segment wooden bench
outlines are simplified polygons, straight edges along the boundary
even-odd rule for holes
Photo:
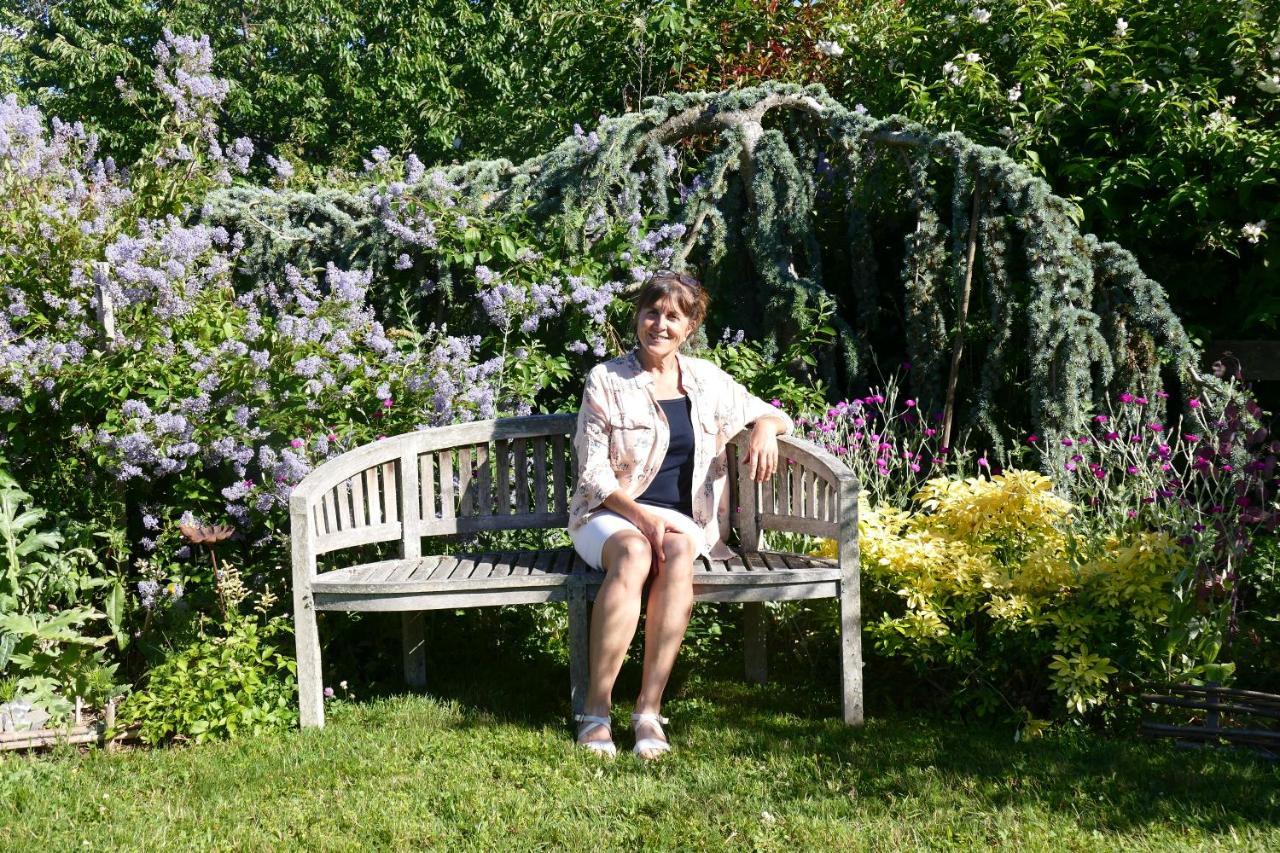
[[[321,660],[316,611],[402,611],[404,672],[410,687],[426,685],[426,647],[423,610],[567,601],[569,618],[571,708],[580,711],[587,684],[589,606],[604,576],[582,563],[572,548],[520,552],[423,555],[423,538],[515,529],[563,528],[567,526],[576,414],[558,414],[485,421],[428,429],[385,439],[351,450],[317,467],[295,488],[290,500],[295,621],[301,726],[324,725]],[[732,519],[741,544],[731,560],[700,559],[694,579],[694,600],[745,602],[747,676],[764,682],[766,613],[761,602],[836,597],[840,600],[843,718],[853,726],[863,721],[856,477],[839,459],[808,442],[780,435],[780,469],[767,483],[753,484],[736,465],[749,430],[733,438],[729,452]],[[788,531],[835,539],[839,543],[837,560],[762,550],[762,530]],[[374,543],[397,543],[395,558],[317,571],[319,556]]]

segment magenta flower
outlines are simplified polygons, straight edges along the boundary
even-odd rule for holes
[[[1137,517],[1137,511],[1130,509],[1127,513],[1128,517],[1132,519]]]
[[[1189,433],[1184,435],[1184,439],[1189,443],[1194,444],[1200,440],[1200,436],[1193,434]]]
[[[1067,461],[1064,465],[1065,470],[1073,472],[1077,469],[1076,463],[1072,461]]]
[[[779,398],[773,398],[770,402],[774,407],[781,408],[782,404]]]
[[[913,399],[909,399],[905,401],[905,406],[909,408],[914,408],[916,405],[916,401]]]
[[[1139,471],[1138,467],[1134,465],[1131,465],[1126,468],[1127,473],[1131,475],[1136,475]]]
[[[1201,406],[1201,402],[1196,398],[1193,398],[1188,401],[1188,406],[1192,409],[1196,409]]]
[[[1156,391],[1155,396],[1159,399],[1167,399],[1169,395],[1163,391]]]
[[[382,406],[385,408],[391,408],[393,405],[393,401],[390,397],[382,401]]]
[[[300,438],[295,438],[290,441],[291,447],[295,449],[300,448],[304,445],[304,441]]]
[[[1060,442],[1063,447],[1070,447],[1074,445],[1074,441],[1069,437],[1063,437]]]
[[[1101,424],[1109,421],[1109,416],[1100,414],[1094,416],[1093,419],[1096,422]]]
[[[333,442],[338,440],[338,434],[331,432],[327,436],[327,441]]]
[[[1152,423],[1147,425],[1147,429],[1154,433],[1160,433],[1163,431],[1164,427],[1161,423]]]
[[[1030,444],[1035,444],[1039,439],[1037,435],[1032,434],[1027,437],[1026,441]]]
[[[990,469],[990,464],[985,455],[985,454],[977,460],[978,467],[983,468]]]
[[[1105,434],[1105,438],[1109,441],[1117,441],[1120,437],[1119,432],[1112,431]]]
[[[936,434],[936,430],[932,428],[926,428],[925,433],[927,437],[932,437]]]
[[[1135,404],[1140,405],[1145,405],[1148,403],[1148,399],[1145,397],[1136,397],[1134,400]]]
[[[1100,480],[1105,479],[1106,475],[1105,470],[1099,466],[1092,469],[1095,478]]]
[[[1121,394],[1120,393],[1119,398],[1120,402],[1125,403],[1130,403],[1134,401],[1134,395],[1128,392],[1125,392]]]
[[[1226,472],[1230,472],[1234,470],[1233,465],[1225,463],[1220,466],[1220,470]]]

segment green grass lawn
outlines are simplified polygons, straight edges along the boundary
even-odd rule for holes
[[[676,752],[654,766],[626,754],[607,764],[573,747],[564,720],[565,673],[553,666],[500,666],[482,656],[473,669],[436,675],[436,696],[393,695],[332,705],[326,729],[190,747],[0,757],[0,848],[18,850],[301,847],[324,849],[434,845],[448,849],[655,848],[862,849],[1004,845],[1036,849],[1208,847],[1280,849],[1280,768],[1244,756],[1181,752],[1165,745],[1076,733],[1016,744],[1007,728],[968,725],[941,715],[884,710],[859,731],[844,728],[834,717],[834,688],[754,687],[726,679],[683,679],[667,707]]]

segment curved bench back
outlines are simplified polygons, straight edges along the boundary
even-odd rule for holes
[[[315,558],[320,554],[361,545],[399,540],[406,559],[421,555],[421,537],[511,529],[564,528],[577,467],[572,444],[578,415],[556,414],[492,420],[439,427],[396,436],[353,449],[317,467],[295,488],[290,501],[295,570],[302,578],[314,574]],[[777,473],[762,485],[750,482],[738,462],[751,431],[745,430],[730,441],[731,522],[745,548],[757,549],[762,529],[779,530],[845,540],[856,536],[856,482],[850,470],[837,458],[809,442],[780,435],[780,458]]]
[[[567,525],[569,499],[576,474],[572,443],[577,414],[560,414],[482,421],[429,429],[385,439],[345,453],[314,469],[293,491],[290,503],[295,551],[303,538],[311,555],[377,542],[401,540],[406,558],[419,555],[422,537],[507,529],[553,528]]]

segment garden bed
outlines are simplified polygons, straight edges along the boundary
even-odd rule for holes
[[[115,743],[136,739],[138,726],[133,726],[119,731],[115,731],[115,702],[108,702],[99,713],[85,708],[77,698],[75,713],[69,725],[58,728],[45,727],[26,730],[0,733],[0,751],[20,749],[31,749],[53,746],[60,743],[75,744],[97,744],[109,746]],[[113,732],[110,738],[106,737],[108,732]]]

